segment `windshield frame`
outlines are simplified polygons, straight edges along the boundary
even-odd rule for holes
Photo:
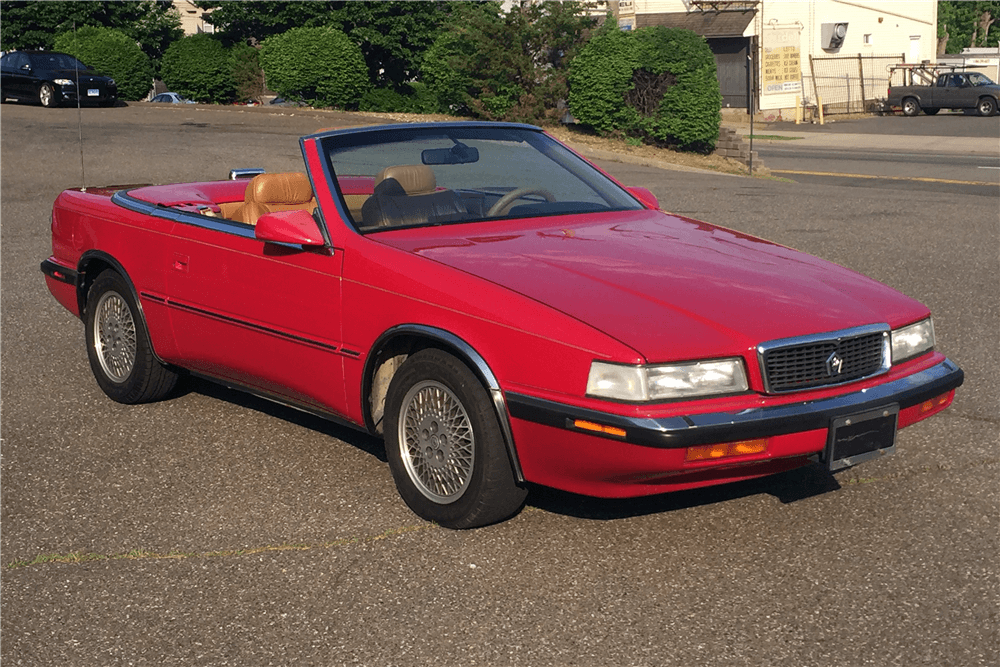
[[[468,121],[398,124],[324,131],[302,139],[316,139],[327,176],[336,193],[341,216],[359,235],[433,226],[474,224],[539,217],[553,217],[645,209],[646,205],[619,182],[537,126],[524,124]],[[341,186],[348,181],[359,179],[375,179],[372,173],[352,173],[337,156],[349,156],[352,150],[363,156],[370,150],[374,163],[389,159],[378,155],[379,146],[403,146],[429,140],[450,141],[463,147],[463,141],[504,142],[534,150],[532,155],[540,165],[546,158],[563,181],[555,181],[556,185],[572,184],[595,201],[529,201],[500,214],[471,213],[462,219],[444,219],[380,226],[366,225],[364,220],[356,218],[358,193],[342,191]],[[475,188],[453,188],[462,197],[476,197],[495,203],[505,194],[519,189],[515,186],[505,190],[493,187]],[[484,164],[484,172],[516,173],[500,161]],[[479,159],[454,163],[461,170]],[[353,210],[344,194],[356,198]],[[452,191],[450,182],[447,187],[438,186],[437,191]],[[545,190],[546,181],[542,180],[537,186]],[[425,162],[438,169],[443,165]]]

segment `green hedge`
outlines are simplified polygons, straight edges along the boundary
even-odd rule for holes
[[[570,71],[570,111],[578,121],[604,134],[618,132],[658,145],[668,145],[691,151],[708,152],[713,150],[719,134],[721,99],[714,58],[704,38],[689,30],[655,26],[628,33],[608,28],[599,32],[573,61]]]
[[[165,85],[171,90],[198,102],[213,103],[229,102],[234,98],[236,85],[234,80],[231,54],[217,39],[208,34],[199,34],[185,37],[172,43],[165,52],[161,64],[161,77]]]
[[[399,90],[389,87],[369,90],[362,98],[359,104],[360,111],[385,112],[396,112],[420,114],[436,113],[439,109],[439,103],[437,98],[424,83],[412,82],[402,86]]]
[[[283,97],[304,99],[315,105],[342,108],[355,108],[370,86],[366,64],[360,48],[341,31],[327,27],[295,28],[268,38],[262,43],[259,56],[268,87]]]
[[[119,98],[125,100],[139,100],[145,98],[151,89],[153,82],[153,69],[148,57],[133,40],[118,30],[100,27],[84,26],[75,31],[60,34],[54,41],[54,50],[70,54],[77,58],[90,67],[114,79],[117,85]]]

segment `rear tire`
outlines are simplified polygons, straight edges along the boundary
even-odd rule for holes
[[[940,110],[939,108],[924,108],[923,110],[926,115],[930,115],[932,116],[937,114]]]
[[[483,385],[467,366],[452,355],[436,349],[428,349],[410,355],[390,382],[385,405],[385,437],[388,462],[399,493],[408,506],[420,517],[454,529],[479,527],[506,519],[518,512],[525,501],[527,490],[517,485],[493,406]]]
[[[921,109],[919,104],[915,98],[909,97],[902,100],[902,113],[906,116],[914,116],[918,115]]]
[[[129,286],[121,275],[111,270],[106,270],[99,275],[91,286],[87,300],[85,322],[87,350],[91,368],[99,386],[110,399],[123,404],[145,403],[163,399],[174,387],[179,376],[160,362],[153,353],[146,328]]]
[[[997,110],[997,101],[990,97],[982,97],[977,104],[977,111],[980,116],[985,117],[992,116]]]

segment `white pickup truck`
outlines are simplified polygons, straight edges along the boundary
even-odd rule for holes
[[[892,86],[888,89],[887,104],[893,108],[900,108],[905,116],[917,116],[922,109],[928,115],[936,114],[940,109],[975,109],[981,117],[996,114],[1000,100],[1000,87],[988,77],[978,72],[957,71],[939,74],[933,85]]]

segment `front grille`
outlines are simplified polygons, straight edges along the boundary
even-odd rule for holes
[[[786,392],[842,384],[877,374],[888,369],[890,356],[889,339],[889,329],[884,324],[798,338],[773,341],[760,345],[758,350],[764,382],[765,390],[771,393]]]

